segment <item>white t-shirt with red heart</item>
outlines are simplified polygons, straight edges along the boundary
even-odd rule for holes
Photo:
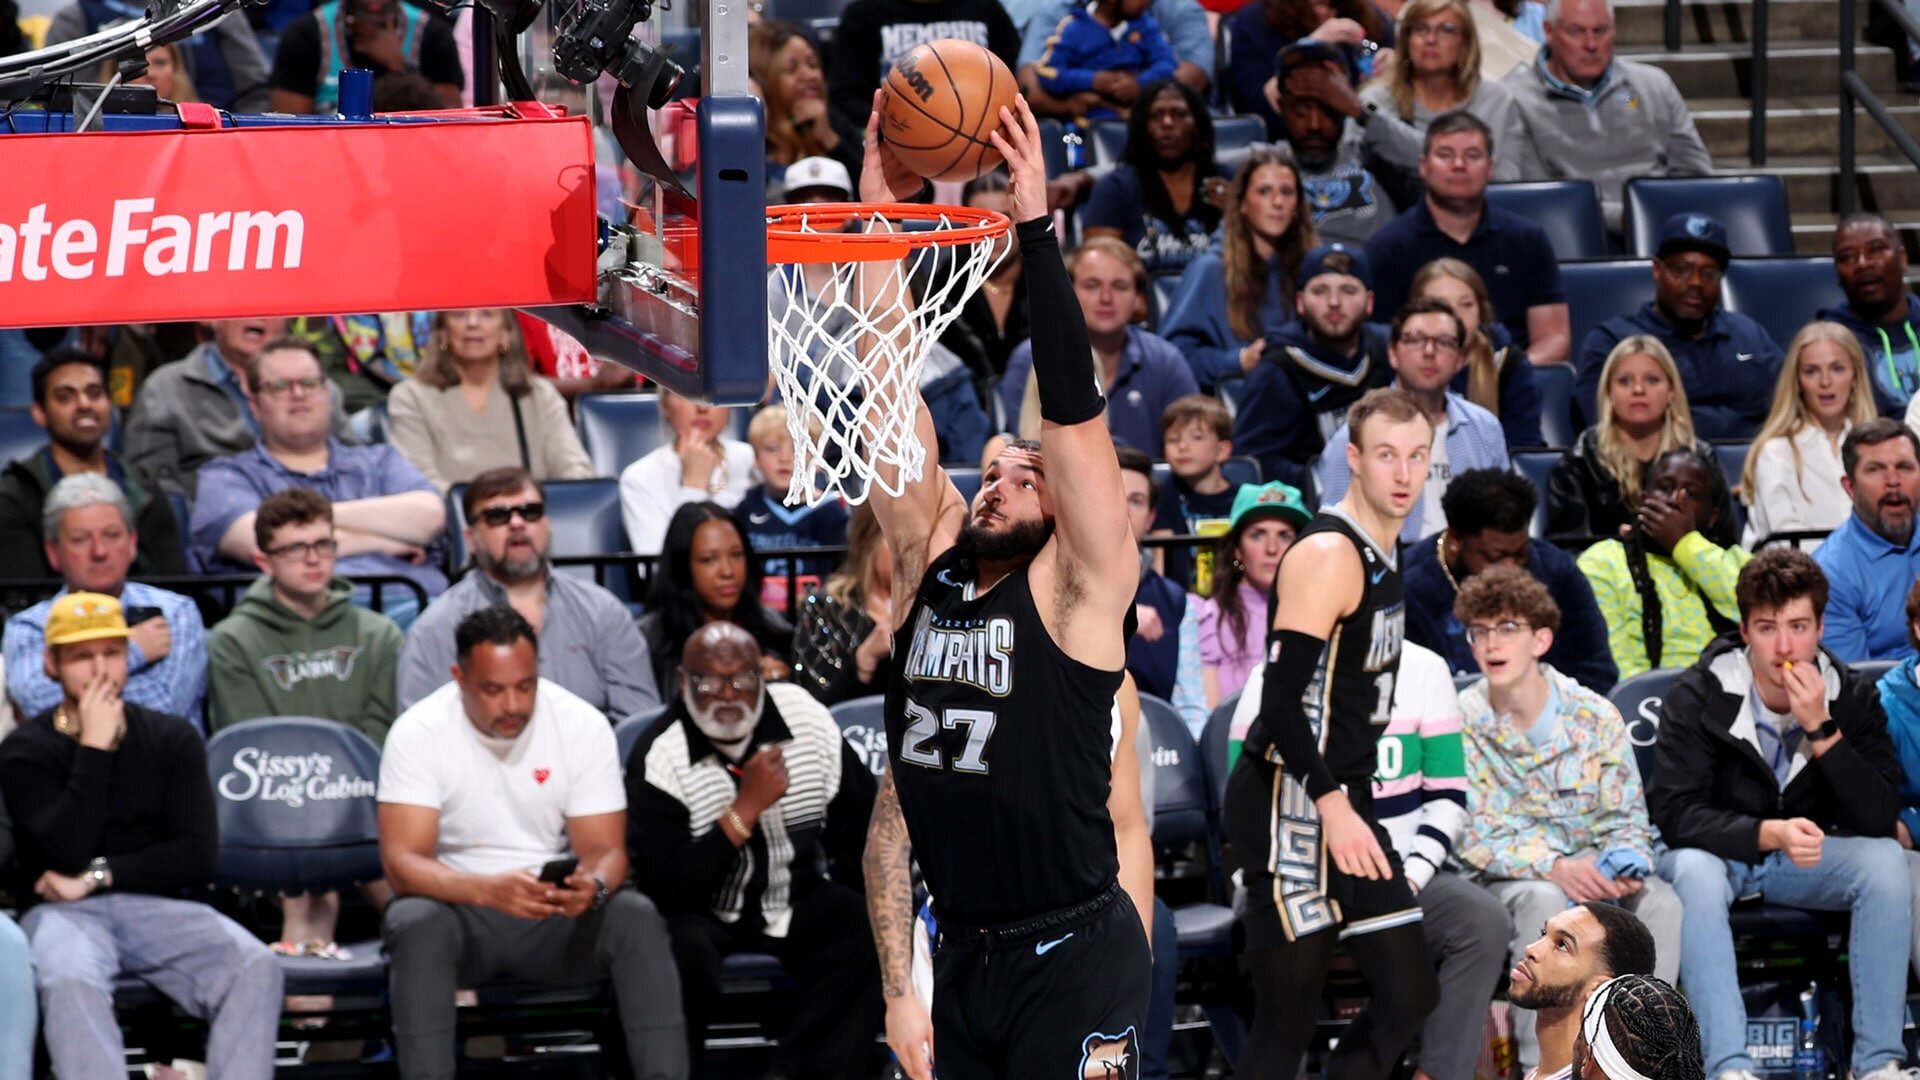
[[[454,871],[488,875],[518,869],[535,869],[570,852],[566,820],[626,810],[626,796],[616,744],[609,722],[601,712],[562,687],[543,678],[538,682],[532,719],[517,738],[509,740],[484,736],[467,717],[457,683],[448,682],[401,714],[389,732],[382,754],[378,801],[431,808],[440,812],[436,857]]]

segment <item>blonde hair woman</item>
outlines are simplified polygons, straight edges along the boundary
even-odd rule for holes
[[[442,490],[498,467],[521,466],[542,481],[592,477],[592,466],[572,426],[564,399],[548,380],[531,374],[529,359],[511,316],[505,309],[486,308],[441,312],[434,317],[432,335],[414,375],[394,388],[389,397],[389,441]]]
[[[1836,529],[1852,511],[1851,501],[1842,488],[1841,443],[1852,428],[1878,416],[1864,357],[1853,331],[1835,322],[1813,322],[1802,328],[1791,341],[1775,387],[1771,408],[1755,439],[1741,478],[1740,496],[1750,509],[1742,543],[1750,548],[1772,533]]]
[[[1482,77],[1480,40],[1474,17],[1466,0],[1410,0],[1400,13],[1396,51],[1384,74],[1361,91],[1362,103],[1378,109],[1365,127],[1367,144],[1384,162],[1410,175],[1417,174],[1427,128],[1435,118],[1449,111],[1465,110],[1484,122],[1493,133],[1494,181],[1520,180],[1518,149],[1523,137],[1519,113],[1510,92],[1500,83]]]
[[[182,103],[199,102],[197,91],[188,72],[182,47],[175,42],[155,46],[146,52],[147,70],[137,78],[127,80],[128,84],[153,85],[160,100]],[[117,73],[119,61],[102,62],[98,72],[99,82],[106,83]]]
[[[1508,448],[1544,446],[1541,421],[1541,401],[1531,362],[1512,341],[1511,335],[1494,311],[1483,279],[1469,264],[1447,256],[1429,262],[1416,273],[1409,293],[1412,299],[1434,298],[1448,305],[1467,331],[1467,363],[1451,388],[1499,418]]]
[[[1675,449],[1693,449],[1709,462],[1717,460],[1710,445],[1696,437],[1684,387],[1670,353],[1657,338],[1637,334],[1618,342],[1603,364],[1597,422],[1581,434],[1574,445],[1550,473],[1547,492],[1548,536],[1552,538],[1615,537],[1635,523],[1649,465],[1660,455]],[[1722,491],[1716,511],[1721,521],[1733,521],[1731,499]]]

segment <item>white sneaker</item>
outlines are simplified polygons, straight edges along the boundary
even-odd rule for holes
[[[1920,1080],[1920,1067],[1908,1068],[1900,1061],[1890,1061],[1867,1074],[1856,1076],[1850,1072],[1849,1076],[1850,1080]]]

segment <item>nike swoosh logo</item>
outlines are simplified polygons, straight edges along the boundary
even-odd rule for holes
[[[1058,939],[1052,941],[1036,943],[1035,950],[1036,956],[1043,956],[1054,948],[1068,940],[1074,936],[1072,932]]]
[[[1308,393],[1307,397],[1310,402],[1316,402],[1326,395],[1331,389],[1331,386],[1323,386],[1316,390]]]
[[[1372,584],[1376,585],[1380,583],[1389,570],[1383,567],[1372,574],[1370,579]]]
[[[1736,353],[1736,361],[1744,363],[1753,359],[1754,354],[1744,353]]]
[[[765,514],[760,514],[750,513],[749,516],[750,523],[758,525],[763,524],[771,520],[773,516],[769,513]]]

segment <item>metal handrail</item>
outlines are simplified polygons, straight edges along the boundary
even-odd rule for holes
[[[1767,157],[1767,125],[1769,86],[1769,9],[1768,0],[1752,0],[1752,22],[1750,34],[1750,77],[1749,162],[1756,167],[1765,165]],[[1666,0],[1664,12],[1665,49],[1670,53],[1682,52],[1682,0]]]
[[[1896,122],[1883,104],[1858,76],[1856,70],[1857,0],[1840,0],[1840,176],[1839,211],[1842,218],[1856,210],[1857,161],[1855,105],[1862,107],[1906,158],[1920,168],[1920,145]],[[1920,24],[1902,5],[1891,0],[1875,0],[1902,30],[1910,41],[1920,41]]]

